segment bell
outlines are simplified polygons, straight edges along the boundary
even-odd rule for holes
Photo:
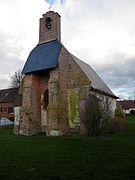
[[[49,16],[46,20],[46,27],[49,29],[51,29],[52,25],[52,21],[50,17]]]
[[[51,29],[51,23],[47,23],[46,26],[48,29]]]

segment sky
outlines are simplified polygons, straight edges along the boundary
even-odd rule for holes
[[[0,23],[1,21],[0,30],[0,89],[7,88],[10,86],[10,78],[18,69],[22,69],[31,50],[37,45],[39,36],[39,20],[49,9],[53,10],[61,15],[62,42],[67,49],[73,54],[87,63],[94,69],[114,93],[122,99],[135,99],[135,23],[134,19],[135,15],[135,0],[0,0]]]

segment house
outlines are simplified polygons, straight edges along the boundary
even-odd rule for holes
[[[0,90],[0,118],[7,118],[13,120],[14,118],[14,103],[16,96],[17,98],[18,92],[18,88],[9,88],[11,89],[6,89]]]
[[[49,136],[58,136],[71,131],[77,131],[81,134],[86,134],[86,127],[84,122],[87,117],[87,112],[91,112],[92,110],[88,108],[88,103],[90,95],[96,97],[103,102],[108,101],[111,111],[111,116],[114,117],[116,105],[116,97],[104,82],[90,66],[73,55],[67,50],[61,42],[61,36],[60,15],[53,11],[49,11],[40,19],[39,42],[36,46],[30,53],[28,58],[25,64],[22,72],[25,76],[23,82],[21,86],[21,90],[19,90],[19,94],[22,98],[19,103],[15,108],[15,114],[14,133],[22,135],[31,135],[36,134],[41,132],[45,132]]]
[[[117,107],[118,107],[122,108],[123,112],[128,115],[131,114],[135,114],[135,102],[132,100],[124,100],[122,101],[117,101]]]

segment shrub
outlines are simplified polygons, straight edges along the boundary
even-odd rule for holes
[[[105,100],[102,96],[98,98],[96,96],[92,95],[90,95],[86,103],[86,118],[83,122],[86,128],[87,135],[94,135],[99,136],[111,134],[117,132],[123,131],[126,127],[125,114],[120,108],[117,108],[115,112],[115,118],[112,117],[112,113],[113,111],[111,102],[109,98],[105,98]]]
[[[101,95],[100,99],[93,95],[90,95],[88,99],[87,98],[86,109],[86,119],[84,123],[87,131],[87,135],[105,135],[109,133],[110,132],[111,122],[112,124],[112,119],[111,115],[112,111],[110,104],[110,102],[108,98],[107,97],[105,101]]]
[[[87,134],[88,135],[99,135],[100,133],[101,126],[100,128],[101,121],[101,115],[99,103],[99,99],[92,95],[91,94],[87,100],[86,107],[86,119],[84,123],[86,128]]]
[[[115,111],[115,116],[118,117],[125,118],[125,114],[121,108],[117,107]]]
[[[122,132],[123,131],[126,129],[126,119],[122,117],[115,116],[115,118],[113,119],[110,131],[110,133]]]
[[[115,111],[115,115],[114,119],[113,119],[111,124],[110,133],[113,133],[120,132],[124,131],[126,127],[126,123],[125,114],[121,108],[117,107]]]

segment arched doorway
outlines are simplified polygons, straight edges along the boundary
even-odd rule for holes
[[[46,132],[47,122],[47,110],[46,112],[49,102],[49,93],[48,89],[46,89],[43,95],[43,100],[42,98],[43,102],[42,100],[43,104],[43,106],[41,108],[41,120],[42,132]]]
[[[48,88],[44,93],[44,108],[46,111],[49,101],[49,95]]]

